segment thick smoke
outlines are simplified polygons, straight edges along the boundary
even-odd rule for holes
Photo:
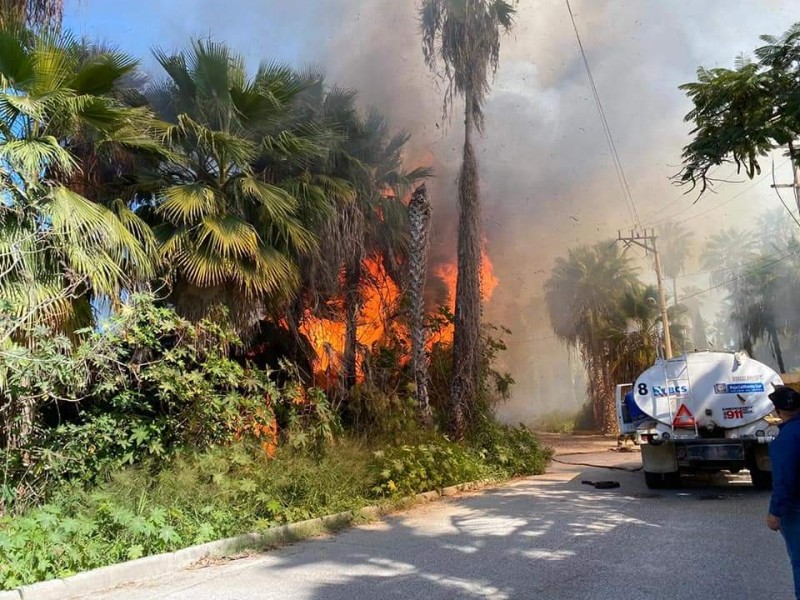
[[[634,219],[624,201],[563,1],[522,2],[515,34],[504,43],[502,62],[488,107],[487,132],[480,148],[485,228],[490,253],[500,284],[486,312],[489,321],[508,326],[515,334],[508,341],[507,365],[518,382],[512,402],[500,409],[507,420],[527,420],[550,409],[575,407],[580,368],[554,338],[540,296],[554,259],[572,246],[616,237],[617,229],[630,228]],[[780,33],[800,16],[789,11],[789,2],[771,2],[721,1],[697,3],[686,0],[667,3],[585,0],[572,5],[640,217],[646,226],[674,215],[696,233],[698,247],[708,232],[737,224],[750,215],[747,200],[711,214],[713,221],[690,218],[722,202],[712,195],[692,207],[693,199],[671,185],[689,129],[682,119],[690,106],[677,85],[694,79],[697,66],[731,66],[734,56],[757,46],[760,33]],[[412,158],[433,158],[438,175],[434,196],[439,257],[453,257],[457,219],[454,202],[462,129],[457,113],[450,122],[441,119],[441,90],[422,64],[414,2],[379,2],[351,0],[343,12],[345,24],[330,41],[331,70],[337,78],[360,89],[364,100],[389,112],[394,122],[414,133]],[[772,207],[776,201],[765,183],[748,194]],[[730,186],[719,194],[728,197],[739,190]],[[650,277],[644,262],[642,276]]]
[[[486,310],[486,319],[512,329],[506,364],[519,382],[512,401],[501,409],[505,418],[516,421],[558,407],[573,408],[579,400],[574,379],[580,370],[553,336],[542,302],[542,287],[556,258],[572,246],[616,237],[617,230],[631,227],[634,220],[623,199],[563,0],[522,0],[515,33],[504,42],[500,69],[487,110],[487,132],[479,147],[487,244],[500,284]],[[750,185],[722,185],[719,195],[705,197],[696,205],[668,180],[676,172],[689,129],[682,119],[690,106],[677,85],[694,79],[697,66],[731,66],[736,55],[756,48],[760,33],[779,34],[800,18],[800,10],[788,0],[674,0],[666,3],[635,0],[573,0],[573,9],[640,216],[645,226],[675,215],[696,234],[698,247],[708,233],[745,222],[777,201],[765,181],[713,213],[703,214]],[[298,0],[290,3],[273,0],[185,0],[166,4],[152,0],[114,16],[140,35],[138,44],[181,46],[190,35],[208,35],[227,40],[253,60],[271,57],[317,63],[326,68],[331,80],[359,89],[362,101],[387,113],[395,126],[414,134],[408,156],[411,166],[430,163],[438,173],[432,188],[435,216],[434,261],[451,260],[455,255],[455,186],[460,156],[462,127],[458,107],[450,120],[442,120],[442,86],[423,66],[414,0]],[[113,13],[102,0],[83,0],[76,22],[95,11]],[[111,37],[112,33],[92,29],[80,32],[95,37]],[[707,278],[690,282],[707,288]],[[142,37],[151,21],[158,27]],[[650,277],[646,263],[642,262],[642,275]]]

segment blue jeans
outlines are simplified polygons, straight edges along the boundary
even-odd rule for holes
[[[794,507],[786,516],[781,519],[781,532],[785,540],[792,568],[794,580],[795,598],[800,600],[800,507]]]

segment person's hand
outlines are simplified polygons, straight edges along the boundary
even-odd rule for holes
[[[768,528],[773,531],[780,531],[780,518],[771,514],[767,514],[766,523]]]

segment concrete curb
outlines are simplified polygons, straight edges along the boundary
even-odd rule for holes
[[[272,528],[261,532],[247,534],[189,547],[175,552],[145,557],[80,573],[66,578],[50,580],[21,587],[11,591],[0,591],[0,600],[62,600],[91,594],[128,583],[169,574],[189,566],[204,558],[232,556],[247,550],[264,550],[277,546],[340,530],[357,522],[365,522],[377,520],[392,512],[393,506],[372,505],[353,511],[349,511]],[[443,497],[451,497],[464,492],[481,489],[499,482],[488,480],[482,480],[422,493],[399,500],[396,505],[405,506],[434,501]]]

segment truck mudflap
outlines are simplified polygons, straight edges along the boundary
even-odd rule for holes
[[[675,447],[670,443],[663,443],[658,445],[648,444],[642,444],[641,449],[643,466],[645,472],[656,473],[674,473],[678,471],[679,467],[676,455]]]

